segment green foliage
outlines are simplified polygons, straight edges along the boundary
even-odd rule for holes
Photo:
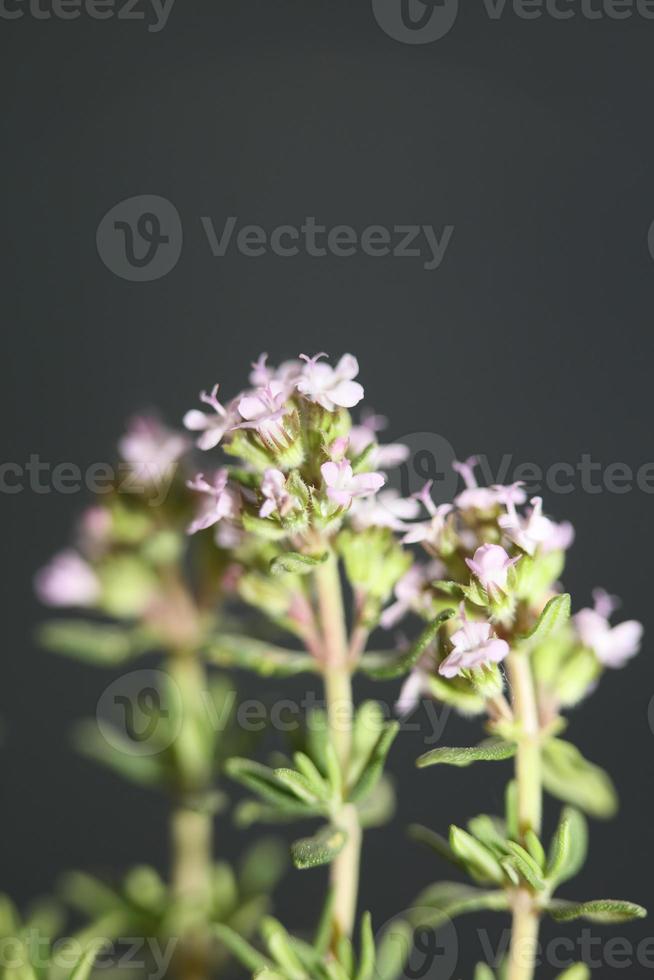
[[[328,557],[328,551],[318,556],[312,556],[290,551],[281,553],[271,561],[270,568],[273,575],[281,575],[289,573],[303,575],[310,573],[319,565],[325,562]]]
[[[94,962],[106,940],[89,937],[70,937],[65,940],[59,939],[64,919],[61,907],[51,900],[44,900],[34,906],[23,920],[8,896],[0,894],[0,940],[6,953],[0,963],[0,980],[78,980],[87,980],[93,967]]]
[[[316,672],[318,668],[314,657],[307,653],[287,649],[259,640],[244,636],[220,633],[209,641],[203,651],[206,660],[221,667],[233,667],[250,670],[263,676],[276,676],[285,677],[307,672]]]
[[[46,622],[40,627],[37,635],[41,645],[54,652],[88,663],[103,667],[113,667],[124,663],[146,652],[152,645],[153,639],[142,627],[131,627],[84,620],[67,620],[62,619]]]
[[[330,739],[324,711],[315,710],[308,715],[306,730],[298,748],[285,766],[273,768],[251,760],[237,757],[229,759],[225,767],[228,775],[254,793],[258,800],[244,802],[237,811],[237,820],[244,825],[256,820],[273,821],[317,817],[325,818],[327,822],[316,835],[296,841],[291,850],[294,862],[301,869],[331,862],[346,841],[343,832],[338,826],[338,815],[344,803],[356,804],[363,824],[370,826],[380,823],[392,813],[393,801],[389,784],[382,779],[384,763],[400,726],[395,722],[386,722],[380,706],[375,702],[363,702],[354,718],[351,755],[347,772],[343,775]]]
[[[415,908],[410,916],[410,921],[414,928],[421,927],[437,928],[446,922],[460,915],[484,910],[503,911],[509,909],[509,901],[506,892],[502,890],[484,890],[460,883],[446,881],[431,885],[418,895],[414,903]]]
[[[557,976],[556,980],[590,980],[591,976],[591,972],[587,966],[581,962],[573,965]]]
[[[416,762],[417,768],[422,768],[437,764],[446,764],[461,767],[466,767],[477,761],[499,761],[511,758],[515,755],[517,745],[507,742],[490,740],[477,746],[469,747],[439,747],[420,756]]]
[[[362,668],[369,676],[379,680],[395,679],[406,674],[415,666],[429,646],[435,639],[442,625],[455,615],[455,609],[447,609],[442,612],[430,623],[424,629],[417,640],[406,653],[399,656],[389,656],[386,662],[381,665],[366,666],[365,656],[362,661]]]
[[[535,646],[546,640],[549,636],[562,628],[570,618],[571,604],[571,598],[569,594],[565,593],[553,597],[546,604],[535,625],[521,640]]]
[[[579,750],[569,742],[555,738],[548,740],[544,746],[542,756],[542,772],[544,788],[554,796],[583,810],[591,816],[604,819],[614,816],[618,808],[617,794],[610,778],[604,770],[585,759]]]
[[[589,921],[600,923],[619,923],[642,918],[647,915],[646,909],[639,905],[631,902],[611,899],[601,899],[582,902],[572,902],[560,900],[553,901],[547,908],[548,913],[557,921],[563,922],[583,918]]]

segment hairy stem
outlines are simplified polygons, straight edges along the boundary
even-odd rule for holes
[[[350,667],[348,654],[349,648],[337,559],[332,553],[328,560],[315,571],[323,642],[324,679],[330,735],[338,757],[342,773],[346,777],[351,751],[353,708]],[[336,942],[340,936],[350,936],[354,925],[358,890],[361,841],[361,830],[355,805],[344,803],[334,816],[336,824],[347,832],[347,843],[330,867],[331,882],[334,893],[333,920],[333,938]]]
[[[539,836],[541,825],[542,801],[542,786],[540,744],[540,728],[537,703],[530,661],[526,652],[514,652],[508,659],[508,667],[512,690],[513,709],[519,732],[515,769],[517,793],[518,828],[521,839],[530,830]],[[511,948],[509,954],[508,980],[532,980],[534,975],[536,950],[539,927],[539,912],[530,889],[523,885],[514,892]]]

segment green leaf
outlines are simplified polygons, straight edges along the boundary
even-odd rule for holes
[[[587,966],[581,962],[570,967],[558,975],[557,976],[556,980],[590,980],[591,976],[591,972]]]
[[[246,852],[240,862],[239,873],[238,877],[240,894],[246,899],[261,895],[268,895],[274,888],[282,876],[288,865],[288,856],[287,849],[281,841],[270,837],[262,837],[257,840]]]
[[[360,929],[360,943],[358,968],[355,975],[355,980],[372,980],[375,968],[375,942],[372,927],[371,913],[367,910],[362,917]]]
[[[70,620],[54,620],[41,626],[38,632],[38,640],[46,649],[86,662],[102,666],[115,666],[123,663],[136,653],[141,652],[140,646],[134,643],[134,635],[119,627],[86,621]]]
[[[647,915],[646,909],[641,906],[631,902],[611,899],[601,899],[577,903],[560,900],[554,900],[547,908],[548,913],[557,921],[569,921],[581,918],[600,923],[618,923],[643,918]]]
[[[468,871],[475,876],[483,880],[489,880],[502,884],[504,880],[504,873],[500,864],[492,852],[484,845],[468,833],[452,824],[450,830],[450,845],[455,855],[461,860]]]
[[[533,830],[528,829],[525,834],[525,840],[526,848],[530,855],[536,863],[541,871],[545,870],[547,859],[541,842]]]
[[[270,568],[271,572],[275,575],[288,573],[297,574],[307,574],[315,569],[315,567],[325,562],[328,557],[328,552],[324,552],[322,555],[314,556],[305,555],[297,552],[284,552],[271,561]]]
[[[419,843],[424,844],[445,860],[458,867],[462,868],[464,863],[455,855],[448,841],[439,834],[432,830],[421,825],[414,824],[409,826],[408,831],[410,837]]]
[[[408,651],[399,657],[393,657],[386,665],[366,670],[369,675],[378,680],[394,679],[404,675],[413,668],[427,648],[435,638],[441,626],[456,614],[454,609],[447,609],[442,612],[423,630],[418,639]]]
[[[100,951],[106,945],[107,940],[103,938],[99,938],[91,941],[86,949],[69,975],[69,980],[88,980],[95,961]]]
[[[312,807],[319,805],[327,799],[327,795],[324,792],[318,793],[310,781],[304,775],[289,768],[277,768],[273,770],[274,779],[287,788],[295,796],[303,802],[308,804]]]
[[[476,966],[474,976],[474,980],[495,980],[495,975],[492,969],[486,963],[478,963]]]
[[[293,947],[292,939],[279,921],[271,917],[266,917],[262,924],[262,933],[270,953],[290,980],[305,980],[306,974],[302,963]]]
[[[394,919],[384,932],[377,948],[375,970],[377,980],[397,980],[397,977],[402,975],[405,965],[409,958],[413,943],[413,930],[410,924],[402,919]]]
[[[346,831],[332,825],[326,825],[317,832],[314,836],[300,839],[291,844],[291,852],[293,863],[297,869],[307,869],[331,863],[343,848],[347,839]]]
[[[332,914],[334,902],[334,890],[330,887],[327,892],[314,939],[313,945],[317,952],[323,957],[328,951],[331,940],[332,932]]]
[[[502,911],[508,908],[508,896],[503,890],[489,891],[481,890],[468,885],[454,882],[439,882],[423,890],[415,901],[410,921],[414,928],[425,927],[436,928],[443,923],[459,915],[484,910]]]
[[[377,741],[371,753],[367,763],[354,785],[348,790],[347,797],[350,802],[358,802],[367,796],[377,785],[382,775],[385,762],[391,746],[399,731],[400,727],[399,722],[394,721],[386,724]]]
[[[508,840],[506,845],[510,853],[509,859],[522,878],[533,888],[537,890],[543,890],[545,887],[545,881],[543,877],[542,870],[532,856],[519,844],[514,841]]]
[[[469,747],[440,747],[423,754],[416,761],[416,765],[421,768],[437,764],[447,764],[461,767],[465,767],[477,761],[498,761],[508,759],[514,756],[516,752],[516,745],[507,742],[497,741],[488,741],[477,746]]]
[[[549,635],[562,627],[570,619],[571,599],[569,594],[565,593],[552,597],[545,606],[532,630],[519,639],[533,645],[541,644]]]
[[[235,931],[226,925],[220,923],[210,926],[212,932],[220,942],[224,944],[239,962],[248,970],[255,971],[267,969],[272,966],[271,962]]]
[[[562,812],[559,823],[551,841],[547,869],[547,877],[554,885],[558,885],[574,877],[581,869],[585,860],[588,842],[588,832],[586,820],[580,811],[572,807],[565,807]]]
[[[518,802],[517,799],[517,782],[515,779],[508,782],[505,792],[506,833],[509,838],[513,839],[517,839],[519,835]]]
[[[73,729],[72,740],[75,748],[83,756],[112,770],[123,778],[138,785],[153,787],[161,786],[166,782],[167,776],[161,754],[141,755],[134,752],[134,743],[117,728],[112,728],[111,745],[98,727],[97,722],[89,720],[78,723]]]
[[[253,671],[263,676],[292,676],[307,672],[317,672],[317,663],[315,658],[308,654],[283,648],[272,644],[245,636],[221,634],[211,640],[202,652],[207,661],[222,667],[236,667]]]
[[[552,738],[544,746],[542,757],[542,767],[543,783],[546,790],[563,801],[578,807],[596,818],[606,819],[614,816],[618,808],[617,794],[611,779],[603,769],[585,759],[575,746],[563,740]]]
[[[301,816],[318,815],[322,812],[322,808],[312,806],[305,801],[298,799],[285,785],[275,778],[273,770],[252,760],[234,757],[226,761],[225,768],[227,775],[256,793],[265,801],[275,807],[283,814]]]

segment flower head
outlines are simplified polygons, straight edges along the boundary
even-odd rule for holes
[[[454,649],[439,666],[439,673],[450,679],[465,670],[478,668],[502,661],[509,653],[508,643],[495,635],[491,623],[466,620],[463,603],[460,608],[461,628],[450,637]]]
[[[100,595],[100,583],[90,564],[83,559],[76,551],[69,549],[55,555],[46,566],[39,571],[35,578],[35,589],[40,600],[47,605],[62,607],[68,606],[89,607],[96,603]]]
[[[573,621],[581,643],[594,651],[598,659],[605,667],[620,668],[639,651],[643,632],[643,624],[634,620],[625,621],[612,628],[609,623],[609,618],[618,606],[616,599],[600,588],[593,591],[594,607],[580,610],[574,617]]]
[[[280,517],[284,517],[292,510],[302,504],[297,498],[287,490],[285,474],[274,468],[268,468],[264,472],[261,484],[261,491],[265,499],[259,511],[259,517],[267,518],[276,512]]]
[[[452,504],[443,504],[436,506],[433,501],[430,494],[433,481],[428,481],[420,492],[416,493],[414,498],[426,508],[430,520],[412,525],[403,539],[403,543],[422,543],[429,550],[436,551],[440,545],[442,534],[445,528],[445,520],[453,509]]]
[[[510,502],[517,504],[525,503],[526,496],[520,482],[505,486],[497,484],[487,487],[479,487],[473,471],[478,464],[478,457],[472,456],[463,462],[455,461],[452,465],[453,469],[464,479],[465,489],[455,497],[454,502],[457,507],[462,510],[476,510],[487,511],[492,510],[500,505],[506,505]]]
[[[381,473],[370,472],[354,475],[350,462],[346,458],[336,462],[331,460],[323,464],[320,469],[325,484],[327,488],[327,495],[330,500],[342,507],[348,507],[354,498],[367,496],[375,493],[383,486],[385,479]]]
[[[228,471],[224,468],[219,470],[208,479],[202,474],[198,474],[192,481],[188,481],[187,485],[190,489],[202,494],[205,498],[196,517],[188,527],[188,534],[192,534],[210,527],[225,518],[234,518],[238,515],[239,504],[236,492],[228,484]]]
[[[360,373],[357,359],[352,354],[343,354],[335,368],[319,360],[328,355],[321,353],[311,357],[301,355],[302,360],[306,362],[297,383],[297,390],[308,399],[319,404],[328,411],[335,411],[338,407],[351,408],[360,402],[364,394],[363,387],[353,379]]]
[[[130,470],[139,483],[146,485],[156,484],[164,478],[169,477],[176,463],[189,447],[189,440],[184,434],[167,428],[154,415],[144,415],[131,418],[127,432],[119,439],[118,447],[121,456],[129,466]]]
[[[390,469],[399,465],[409,457],[409,447],[399,443],[391,443],[383,445],[376,444],[376,433],[387,427],[387,420],[383,417],[367,412],[363,414],[360,424],[352,427],[349,434],[351,453],[356,458],[370,446],[375,445],[369,457],[371,465],[384,469]]]
[[[418,502],[414,499],[402,498],[397,490],[390,488],[372,497],[357,500],[353,502],[351,517],[352,524],[357,529],[363,529],[367,527],[386,527],[398,531],[405,531],[411,526],[406,523],[418,516],[419,510]]]
[[[273,368],[267,365],[268,353],[262,353],[256,361],[251,364],[252,370],[249,377],[250,384],[255,388],[264,387],[274,381],[280,383],[286,387],[290,395],[301,372],[302,366],[300,360],[290,360],[283,362],[278,368]]]

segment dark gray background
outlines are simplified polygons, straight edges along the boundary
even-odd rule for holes
[[[164,31],[152,35],[140,21],[0,20],[3,151],[2,317],[7,343],[3,459],[24,464],[34,452],[50,463],[108,460],[125,416],[142,405],[159,404],[171,422],[194,404],[198,389],[221,379],[229,392],[244,384],[248,363],[263,349],[276,361],[303,351],[356,352],[369,403],[392,419],[391,435],[430,431],[446,436],[460,457],[474,451],[547,465],[589,453],[604,466],[620,460],[635,468],[654,457],[651,435],[651,317],[654,271],[646,236],[654,214],[652,107],[654,21],[624,20],[489,19],[479,3],[462,11],[452,32],[434,44],[408,46],[382,33],[367,2],[178,0]],[[83,495],[25,492],[3,496],[4,600],[2,802],[1,886],[22,901],[49,888],[65,867],[124,867],[141,860],[164,866],[167,830],[161,802],[72,757],[65,740],[70,721],[90,713],[110,676],[40,653],[31,637],[41,613],[30,591],[33,569],[64,542]],[[578,534],[565,579],[579,607],[598,583],[625,597],[624,614],[644,619],[649,640],[631,667],[606,677],[596,695],[572,718],[570,737],[615,775],[624,803],[618,822],[592,826],[592,861],[565,893],[572,897],[620,896],[648,903],[653,852],[651,695],[651,493],[588,493],[578,487],[571,495],[546,495],[549,512],[573,520]],[[507,767],[414,773],[422,736],[406,734],[391,756],[401,792],[400,812],[390,829],[371,833],[364,865],[362,907],[372,906],[379,925],[446,869],[403,840],[403,826],[415,819],[443,828],[481,810],[498,809]],[[211,256],[199,216],[265,225],[300,224],[307,214],[328,225],[454,224],[456,230],[440,269],[426,272],[417,258],[347,258]],[[161,194],[177,207],[185,230],[182,256],[170,274],[154,282],[132,283],[116,277],[99,261],[95,241],[98,222],[117,201],[139,194]],[[313,920],[321,871],[288,878],[279,903],[287,924],[303,928]],[[475,954],[472,920],[460,929],[464,952],[455,975],[467,976]],[[445,729],[447,742],[475,739],[477,730],[455,719]],[[224,825],[218,831],[221,852],[234,855],[244,839]],[[646,922],[615,931],[633,941],[654,934]]]

